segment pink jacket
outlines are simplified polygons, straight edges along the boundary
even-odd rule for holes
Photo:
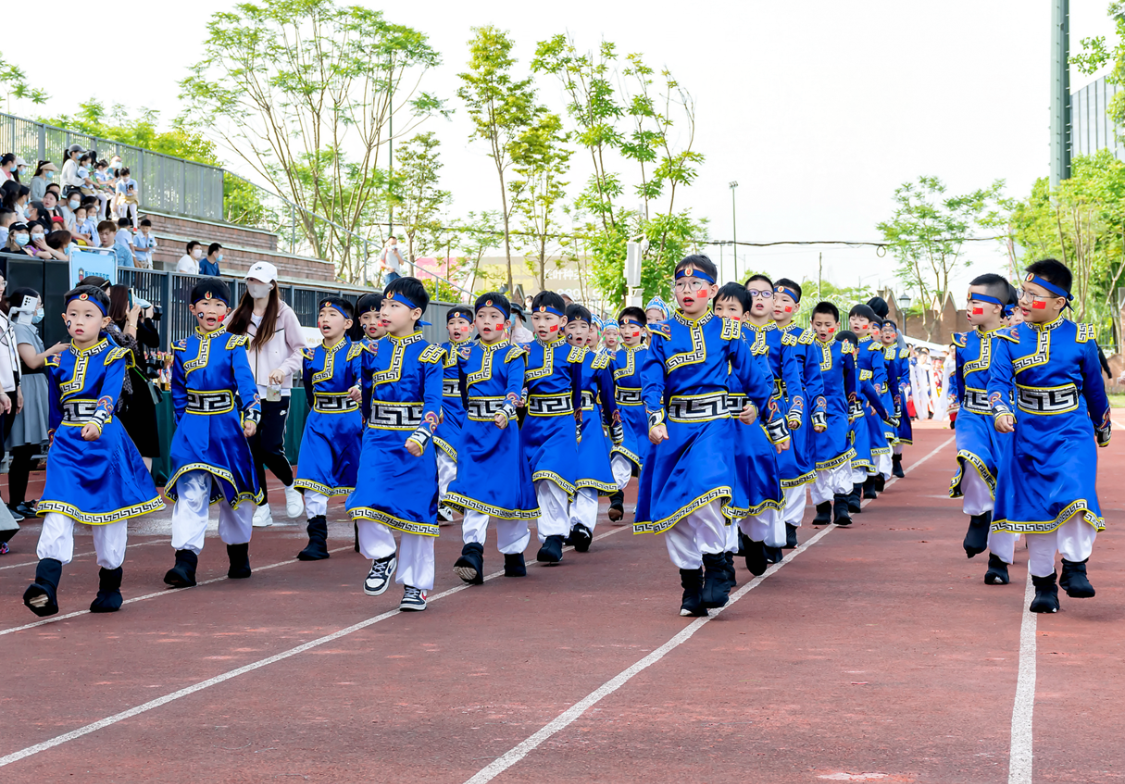
[[[294,311],[283,301],[280,305],[275,332],[270,341],[259,351],[250,349],[248,353],[249,360],[261,397],[265,398],[269,375],[275,368],[285,371],[285,379],[282,384],[282,395],[288,395],[291,388],[293,375],[302,371],[303,353],[306,343],[302,328]],[[257,332],[257,328],[251,321],[247,333],[252,338]]]

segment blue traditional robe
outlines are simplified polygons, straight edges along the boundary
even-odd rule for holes
[[[638,473],[642,470],[651,445],[648,436],[648,425],[641,395],[642,386],[640,370],[648,346],[639,345],[634,347],[622,346],[616,353],[612,363],[617,405],[623,428],[623,443],[611,448],[611,454],[620,454],[632,463]]]
[[[442,420],[438,433],[434,437],[435,445],[456,462],[464,423],[465,413],[459,385],[458,348],[468,343],[468,339],[457,344],[447,340],[442,346],[446,353],[443,367]]]
[[[607,495],[614,494],[617,490],[610,463],[611,443],[602,425],[610,428],[619,423],[612,373],[610,355],[585,347],[577,347],[578,387],[581,393],[581,439],[578,444],[578,457],[575,483],[576,489],[596,489],[600,494]]]
[[[813,413],[825,411],[823,384],[819,367],[820,353],[814,348],[815,332],[809,328],[804,330],[791,324],[781,331],[782,350],[794,356],[801,388],[792,391],[786,383],[789,427],[792,437],[791,448],[780,453],[778,457],[784,488],[798,487],[814,481],[816,468],[812,427]],[[797,430],[792,430],[795,420],[801,423]]]
[[[996,480],[1001,456],[1010,446],[1011,434],[1001,434],[995,430],[988,394],[991,367],[997,343],[1002,340],[997,331],[983,332],[979,330],[954,335],[956,369],[954,378],[950,380],[952,396],[961,403],[955,430],[957,449],[957,471],[951,481],[949,493],[950,498],[960,498],[963,494],[961,485],[965,470],[975,470],[994,497]]]
[[[359,459],[359,450],[363,429],[363,418],[359,403],[349,397],[352,388],[361,386],[363,345],[344,336],[332,347],[319,346],[304,349],[303,378],[309,410],[302,438],[295,488],[316,492],[329,497],[349,494],[355,488]]]
[[[584,349],[571,347],[561,334],[549,343],[536,339],[527,348],[527,367],[523,377],[526,414],[520,433],[520,447],[529,464],[532,482],[551,481],[570,496],[575,494],[579,463],[577,442],[582,402],[581,383],[581,365]]]
[[[854,404],[858,406],[857,393],[859,386],[858,366],[856,362],[857,347],[849,341],[837,341],[831,339],[827,342],[815,341],[813,348],[819,356],[818,371],[821,375],[826,407],[826,431],[812,434],[817,471],[828,471],[833,470],[853,459],[856,453],[851,443],[849,416]]]

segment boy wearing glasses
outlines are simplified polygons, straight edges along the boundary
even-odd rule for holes
[[[988,388],[992,362],[996,352],[1004,309],[1008,305],[1009,283],[1000,275],[986,274],[973,279],[968,290],[967,315],[972,331],[954,335],[956,370],[950,382],[952,395],[961,401],[956,431],[958,469],[951,482],[949,493],[951,498],[963,498],[963,511],[971,517],[963,545],[968,558],[972,558],[988,549],[990,553],[985,583],[995,585],[1009,583],[1008,565],[1013,562],[1015,535],[989,532],[999,460],[1010,444],[1010,435],[997,432],[991,421],[992,414],[988,400]]]
[[[1105,529],[1096,492],[1097,447],[1108,446],[1111,434],[1110,405],[1103,386],[1094,326],[1063,320],[1062,313],[1071,304],[1071,270],[1055,259],[1045,259],[1028,266],[1018,301],[1025,323],[1000,332],[988,386],[988,401],[998,433],[1014,433],[1011,446],[1001,457],[991,531],[1027,535],[1029,569],[1036,592],[1029,611],[1048,614],[1059,610],[1058,587],[1062,586],[1070,598],[1088,598],[1096,595],[1085,570],[1098,531]],[[1062,554],[1062,574],[1056,585],[1055,552]],[[1007,404],[1014,397],[1014,410]]]

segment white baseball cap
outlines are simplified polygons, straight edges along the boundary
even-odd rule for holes
[[[250,267],[245,276],[246,279],[254,278],[265,283],[270,283],[276,281],[278,276],[278,271],[275,265],[271,263],[262,261],[254,264]]]

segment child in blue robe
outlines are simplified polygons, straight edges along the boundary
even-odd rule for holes
[[[251,577],[248,549],[254,512],[262,497],[248,441],[260,418],[260,400],[247,356],[248,336],[228,334],[222,324],[230,309],[230,290],[222,280],[204,278],[192,289],[190,309],[198,324],[192,336],[173,344],[172,397],[177,426],[170,448],[171,475],[164,494],[175,503],[172,516],[172,544],[177,562],[163,579],[172,588],[195,586],[198,556],[204,545],[210,504],[219,503],[219,536],[227,547],[230,579]]]
[[[470,341],[473,317],[472,308],[458,304],[446,313],[448,341],[441,344],[446,353],[443,368],[443,386],[442,419],[439,435],[435,435],[434,442],[439,451],[436,455],[439,484],[439,522],[451,521],[452,510],[444,505],[444,499],[457,471],[457,455],[461,439],[465,414],[459,386],[459,348]]]
[[[368,346],[370,360],[364,364],[362,398],[369,401],[355,490],[347,498],[346,509],[358,525],[360,552],[373,561],[364,585],[365,594],[377,597],[386,591],[397,569],[396,581],[405,587],[399,610],[422,611],[427,607],[426,596],[434,582],[434,541],[438,534],[437,511],[438,488],[435,450],[430,443],[440,424],[445,350],[424,340],[419,326],[430,296],[417,278],[405,277],[392,281],[385,290],[381,310],[386,336]],[[401,545],[396,549],[394,532],[401,531]]]
[[[640,475],[650,447],[647,432],[647,421],[641,397],[641,384],[640,369],[648,346],[643,342],[647,332],[647,317],[642,309],[636,306],[623,308],[618,318],[620,344],[612,362],[617,405],[623,428],[623,441],[611,449],[611,468],[618,487],[618,494],[612,497],[607,516],[612,523],[621,520],[624,515],[622,491],[633,475]]]
[[[303,380],[309,410],[302,437],[295,487],[303,491],[309,543],[297,556],[302,561],[321,560],[330,557],[327,546],[327,506],[329,498],[347,495],[355,489],[363,422],[359,399],[361,386],[363,343],[352,343],[347,333],[353,325],[353,306],[341,297],[329,297],[319,302],[318,327],[323,337],[321,345],[304,349]]]
[[[949,497],[962,498],[964,512],[971,517],[963,546],[970,559],[988,549],[990,554],[985,580],[986,584],[1009,584],[1008,565],[1012,563],[1017,536],[1007,533],[990,531],[996,481],[1002,454],[1010,447],[1011,435],[996,432],[988,399],[988,390],[992,359],[996,353],[1003,309],[1007,303],[1009,284],[1000,275],[988,274],[976,277],[970,284],[967,300],[967,316],[973,331],[954,335],[956,371],[949,381],[952,398],[961,402],[955,433],[957,445],[957,470],[950,484]]]
[[[886,371],[880,341],[873,337],[880,332],[881,321],[869,306],[860,304],[853,307],[849,313],[849,325],[858,338],[856,359],[859,371],[860,395],[851,412],[853,445],[857,455],[851,461],[853,487],[848,503],[850,513],[861,512],[861,496],[871,499],[878,497],[874,486],[874,476],[879,473],[878,462],[880,456],[890,454],[890,447],[887,442],[882,423],[893,415],[888,411],[886,383]]]
[[[122,565],[127,543],[127,520],[165,507],[139,452],[114,414],[131,357],[129,350],[115,346],[100,334],[110,324],[108,296],[95,286],[80,286],[64,295],[65,310],[63,314],[71,340],[68,350],[45,359],[50,401],[48,466],[45,487],[35,511],[43,520],[37,551],[39,561],[34,582],[24,591],[23,602],[39,617],[58,613],[57,590],[63,568],[73,557],[73,530],[76,522],[91,526],[99,571],[99,590],[89,610],[96,613],[117,611],[121,606]]]
[[[649,438],[653,445],[641,476],[634,533],[664,534],[671,560],[679,568],[683,593],[680,612],[683,616],[704,615],[709,607],[723,607],[730,596],[726,558],[728,514],[734,491],[734,470],[727,405],[729,375],[737,374],[747,395],[747,405],[739,417],[748,424],[757,419],[757,411],[770,405],[771,386],[741,338],[740,322],[719,318],[710,313],[710,303],[717,291],[715,266],[706,256],[689,256],[676,266],[674,290],[680,309],[666,325],[650,325],[653,340],[642,367],[642,394],[649,423]],[[772,405],[770,420],[780,415]]]
[[[505,558],[504,576],[518,577],[527,576],[523,553],[530,539],[528,521],[539,517],[529,463],[521,451],[516,409],[522,394],[527,351],[506,341],[504,334],[511,313],[509,301],[501,293],[489,292],[478,297],[474,306],[474,323],[480,338],[460,348],[460,383],[466,416],[458,458],[458,472],[446,498],[448,506],[463,513],[463,551],[454,568],[455,573],[470,585],[483,583],[483,549],[490,517],[495,519],[498,548]]]
[[[999,467],[992,530],[1025,535],[1035,596],[1029,609],[1033,612],[1058,612],[1058,587],[1062,586],[1070,598],[1092,598],[1095,593],[1086,573],[1097,532],[1105,528],[1097,494],[1097,448],[1109,445],[1111,431],[1111,411],[1102,377],[1094,327],[1065,320],[1061,315],[1071,300],[1072,275],[1065,265],[1051,258],[1030,264],[1018,300],[1025,322],[1000,333],[988,383],[989,401],[998,433],[1014,433],[1011,446],[1003,453]],[[1055,554],[1062,554],[1062,573],[1056,585]],[[1015,408],[1009,408],[1007,401],[1014,398]]]
[[[891,473],[898,478],[905,478],[905,473],[902,467],[903,447],[912,444],[912,434],[911,419],[907,405],[910,393],[910,378],[909,349],[902,345],[897,325],[892,319],[885,319],[882,328],[882,341],[885,347],[884,353],[889,379],[895,379],[890,383],[892,399],[898,424],[894,429]]]

